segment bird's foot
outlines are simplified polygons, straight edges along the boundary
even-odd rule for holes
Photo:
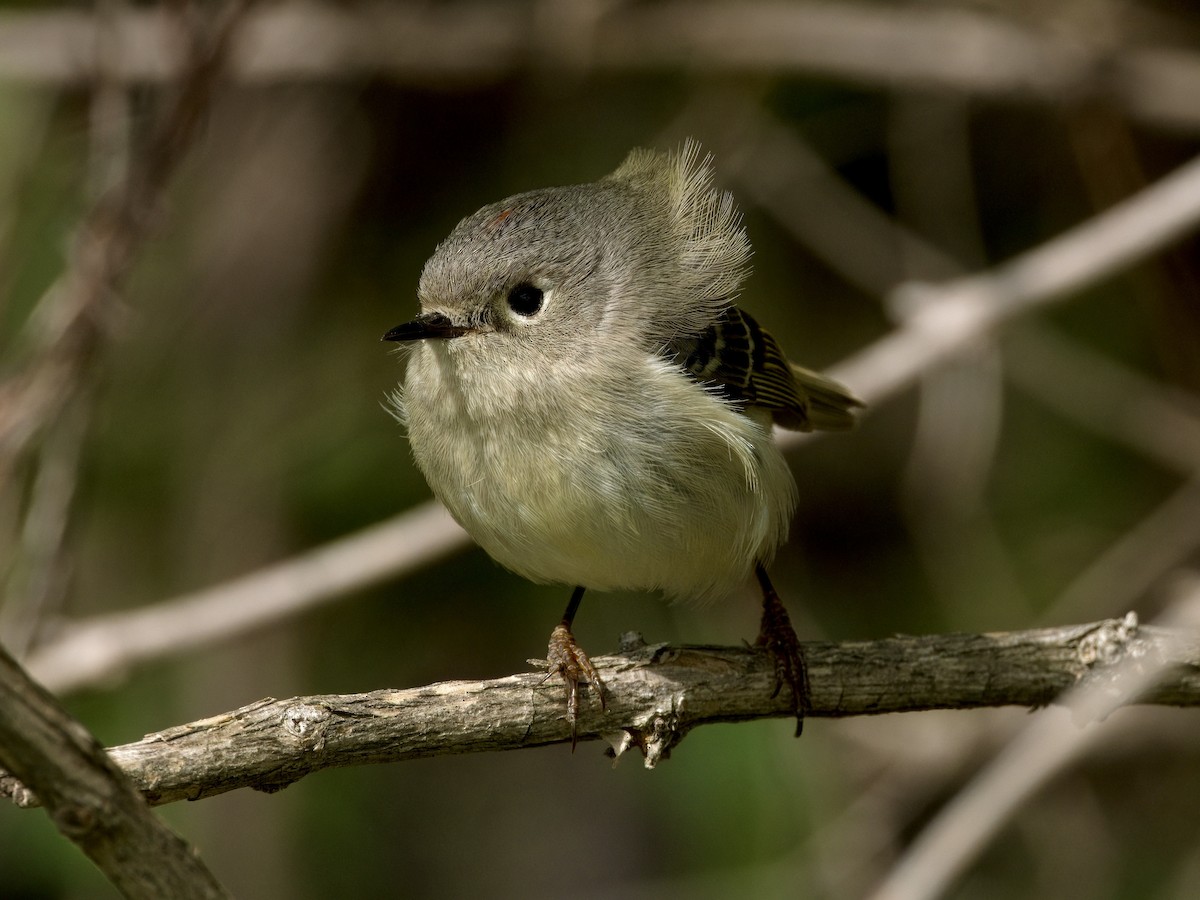
[[[797,724],[795,733],[797,737],[802,733],[805,716],[811,711],[808,675],[805,654],[785,608],[773,588],[766,582],[763,591],[763,612],[759,635],[755,644],[771,654],[774,660],[775,686],[772,698],[778,695],[786,683],[791,693],[793,710],[796,716]]]
[[[565,681],[567,706],[566,718],[570,727],[572,752],[577,742],[580,684],[592,685],[600,701],[601,709],[605,709],[604,685],[596,669],[587,655],[577,642],[567,623],[560,624],[553,630],[549,641],[547,657],[548,677],[559,676]]]

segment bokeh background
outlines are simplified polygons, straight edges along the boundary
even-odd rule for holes
[[[896,328],[895,287],[985,268],[1041,243],[1154,181],[1200,151],[1200,16],[1189,3],[1077,0],[1044,4],[584,4],[268,5],[313,27],[281,35],[257,71],[242,58],[166,192],[123,294],[120,317],[85,370],[87,385],[0,484],[0,539],[6,583],[0,638],[20,655],[53,638],[62,621],[142,606],[235,577],[387,518],[430,496],[384,403],[404,364],[379,335],[413,315],[421,263],[460,217],[516,191],[602,177],[634,146],[672,147],[691,135],[714,155],[718,181],[738,197],[756,255],[741,301],[804,365],[827,368]],[[772,570],[802,635],[822,639],[1023,628],[1158,611],[1200,547],[1200,500],[1186,470],[1146,446],[1196,447],[1184,429],[1200,420],[1200,245],[1190,238],[1133,270],[1015,323],[871,410],[855,432],[806,443],[790,455],[802,496],[791,539]],[[798,742],[786,720],[699,729],[655,772],[628,758],[613,769],[597,743],[317,773],[274,796],[245,791],[161,810],[238,897],[608,897],[863,896],[930,817],[1029,719],[1024,709],[811,721]],[[262,629],[149,664],[66,696],[70,709],[108,744],[271,697],[358,691],[510,674],[541,653],[568,589],[529,585],[474,550]],[[1188,898],[1200,895],[1200,725],[1193,710],[1133,710],[1114,717],[1114,737],[1032,799],[952,891],[960,897]],[[63,270],[80,215],[156,114],[158,76],[107,85],[59,63],[56,30],[92,20],[93,8],[30,4],[0,11],[0,374],[15,379],[34,355],[38,301]],[[589,595],[575,630],[591,653],[608,652],[626,629],[660,640],[737,644],[757,631],[757,601],[751,587],[724,605],[694,609],[635,594]],[[0,806],[0,897],[25,899],[116,896],[100,874],[37,813]],[[49,538],[29,521],[55,483],[65,499]],[[5,29],[39,21],[47,49],[4,42]],[[421,9],[430,17],[421,38],[381,24]],[[94,15],[111,24],[129,7],[102,2]],[[1132,66],[1177,77],[1137,82]]]

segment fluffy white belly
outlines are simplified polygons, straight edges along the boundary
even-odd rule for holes
[[[593,373],[578,365],[548,381],[559,386],[552,394],[540,386],[504,383],[495,371],[466,371],[442,341],[415,347],[399,402],[416,459],[435,493],[474,539],[499,563],[531,580],[601,589],[663,590],[671,598],[704,600],[727,593],[746,578],[757,560],[767,560],[784,539],[796,501],[795,483],[766,427],[708,394],[666,361],[648,357]]]

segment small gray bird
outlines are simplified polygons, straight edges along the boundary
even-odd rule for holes
[[[752,252],[731,195],[713,189],[710,163],[690,141],[674,154],[635,149],[615,172],[594,183],[529,191],[485,207],[459,223],[426,263],[419,283],[420,315],[383,336],[413,346],[405,381],[393,397],[397,416],[406,425],[417,464],[455,519],[498,563],[535,582],[575,585],[570,604],[550,638],[547,666],[567,682],[567,717],[575,746],[580,683],[590,683],[604,704],[603,682],[570,630],[585,589],[661,591],[669,598],[699,601],[725,596],[755,572],[764,596],[759,641],[775,657],[776,693],[787,682],[800,729],[808,702],[803,652],[764,567],[784,541],[797,500],[796,484],[772,437],[772,424],[795,430],[848,429],[861,402],[841,384],[789,362],[773,337],[733,303]]]

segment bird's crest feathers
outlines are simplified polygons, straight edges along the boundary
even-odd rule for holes
[[[665,212],[664,230],[655,236],[663,245],[663,255],[672,269],[664,283],[671,286],[670,294],[656,304],[662,339],[670,341],[682,335],[696,335],[712,324],[732,301],[747,273],[752,250],[741,222],[741,215],[731,195],[714,187],[710,155],[701,155],[698,143],[688,140],[674,153],[636,148],[606,180],[621,183],[648,196],[650,208]]]

